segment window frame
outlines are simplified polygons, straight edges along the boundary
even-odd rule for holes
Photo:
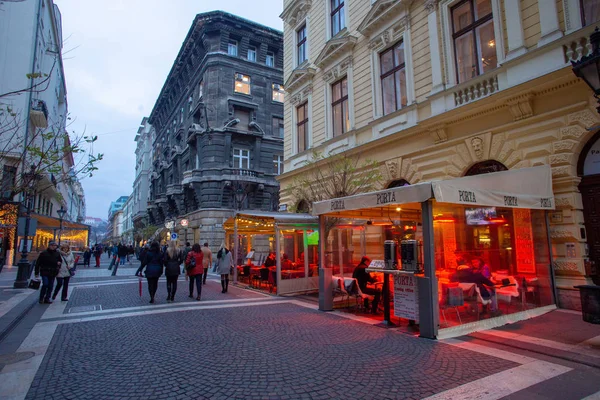
[[[282,84],[272,83],[272,101],[274,102],[283,104],[285,99],[285,92],[284,88]],[[282,97],[281,101],[276,99],[276,95]]]
[[[284,164],[283,166],[284,160],[284,156],[279,154],[274,154],[273,157],[274,174],[276,175],[280,175],[283,173],[284,169]]]
[[[238,41],[231,39],[228,42],[227,53],[228,55],[236,57],[238,56]],[[235,49],[234,54],[230,51],[231,47]]]
[[[254,46],[249,46],[247,52],[247,60],[252,62],[256,62],[257,60],[257,48]],[[253,58],[250,57],[251,52],[253,54]]]
[[[332,137],[337,137],[343,135],[348,132],[345,122],[346,119],[350,121],[349,89],[348,82],[348,78],[349,77],[345,76],[340,79],[332,83],[330,86],[332,96],[331,99],[332,133]],[[336,106],[341,106],[341,118],[342,116],[341,125],[341,134],[336,135],[335,123],[336,124],[334,111]],[[340,84],[340,99],[334,100],[335,87]],[[345,96],[342,93],[343,81],[346,80],[346,86],[347,92]],[[344,102],[346,102],[346,118],[344,116]]]
[[[239,147],[233,147],[233,158],[234,169],[246,170],[250,170],[250,150],[245,148]],[[248,163],[246,168],[243,167],[244,160]],[[236,154],[237,151],[240,154]],[[236,162],[236,158],[238,161],[240,162]]]
[[[306,21],[299,27],[301,28],[296,29],[296,65],[300,65],[304,63],[307,59],[307,26]],[[300,40],[299,36],[300,32],[303,32],[303,36]],[[302,61],[300,56],[302,53]]]
[[[244,75],[246,74],[236,72],[234,75],[234,93],[246,95],[251,95],[251,79],[250,75]],[[248,93],[243,92],[237,90],[237,83],[242,81],[242,85],[247,84],[248,88]],[[245,83],[244,84],[243,78],[245,77],[249,78],[248,79],[247,83]],[[239,75],[240,79],[238,81],[238,77]]]
[[[265,61],[265,65],[266,65],[273,68],[275,67],[275,52],[271,51],[267,51]],[[271,59],[272,59],[272,64],[269,64],[268,60]]]
[[[405,107],[408,105],[408,90],[407,85],[408,77],[406,65],[407,64],[406,47],[403,38],[391,46],[378,53],[379,59],[379,83],[381,86],[382,116],[388,115]],[[404,91],[406,99],[406,104],[398,104],[399,99],[396,98],[398,91],[396,85],[397,83],[394,77],[394,99],[395,105],[393,110],[387,113],[385,111],[385,101],[383,80],[390,76],[395,76],[396,72],[400,72],[404,69],[405,83]],[[393,68],[384,73],[382,71],[383,67],[382,58],[388,52],[392,52]],[[396,65],[396,48],[402,44],[403,59],[403,63]]]
[[[480,69],[480,55],[478,54],[477,41],[477,29],[491,20],[494,30],[494,38],[497,47],[498,43],[496,36],[496,32],[494,24],[494,8],[493,1],[490,0],[490,4],[491,12],[487,15],[475,20],[475,0],[462,0],[453,4],[449,8],[449,12],[452,46],[453,44],[455,77],[457,84],[461,84],[476,77],[485,74]],[[456,42],[458,38],[462,37],[467,33],[472,33],[473,46],[474,52],[474,58],[477,62],[475,63],[477,71],[476,76],[461,82],[460,77],[458,65],[458,59]],[[467,3],[471,4],[471,24],[457,32],[454,32],[454,10]],[[497,55],[497,60],[496,69],[498,66],[499,60]]]
[[[278,116],[272,116],[272,122],[271,126],[272,130],[272,136],[283,139],[285,134],[284,127],[284,120],[282,117]],[[278,120],[277,124],[277,129],[275,129],[275,120]]]
[[[330,15],[329,19],[330,23],[330,29],[331,37],[335,36],[345,28],[346,28],[345,0],[329,0],[330,10]],[[338,20],[338,26],[339,30],[336,32],[334,32],[334,22],[333,24],[335,18],[339,19]],[[338,6],[334,8],[334,2],[339,1]],[[344,22],[344,26],[342,26],[342,19]],[[341,17],[343,13],[343,18],[341,18]]]
[[[309,140],[308,129],[309,121],[308,106],[308,100],[296,106],[296,133],[295,137],[297,154],[306,151],[309,147]],[[304,147],[301,151],[300,146],[300,127],[304,128],[303,129],[303,137]],[[304,120],[298,120],[298,112],[300,108],[304,108]]]
[[[578,3],[580,9],[581,19],[581,26],[582,28],[590,25],[597,24],[600,22],[600,19],[596,21],[590,21],[588,24],[586,20],[584,10],[585,12],[584,1],[586,0],[579,0]]]
[[[204,84],[204,83],[203,79],[201,79],[198,85],[198,100],[202,99],[203,98]]]

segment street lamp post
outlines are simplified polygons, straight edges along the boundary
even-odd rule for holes
[[[590,39],[592,50],[589,55],[583,57],[578,61],[571,61],[574,74],[578,77],[584,80],[584,82],[594,91],[594,96],[598,101],[599,105],[596,110],[600,113],[600,35],[600,31],[598,27],[596,27],[595,31],[591,34]]]
[[[59,223],[60,223],[58,240],[58,244],[60,247],[62,234],[63,226],[63,220],[65,213],[66,215],[67,209],[66,211],[62,205],[61,206],[61,207],[57,212],[59,216]]]
[[[21,258],[18,263],[18,269],[16,278],[13,285],[14,289],[21,288],[27,288],[29,276],[31,272],[30,269],[31,265],[27,258],[28,254],[28,240],[31,215],[31,194],[36,186],[39,176],[36,172],[36,167],[32,165],[29,172],[23,174],[24,194],[24,200],[26,208],[26,214],[23,239],[22,245]]]

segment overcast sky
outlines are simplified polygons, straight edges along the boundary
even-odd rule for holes
[[[199,0],[105,0],[100,1],[78,0],[55,0],[62,14],[64,44],[63,53],[67,86],[69,112],[74,121],[69,129],[99,136],[93,153],[104,153],[104,159],[99,165],[99,170],[93,177],[82,179],[86,197],[87,215],[107,219],[109,203],[122,195],[131,195],[135,166],[135,145],[134,138],[143,117],[149,115],[177,54],[196,14],[220,9],[279,30],[284,29],[280,16],[284,0],[223,0],[219,1]]]

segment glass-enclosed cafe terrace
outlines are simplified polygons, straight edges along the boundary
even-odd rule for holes
[[[224,223],[229,248],[234,250],[234,282],[261,291],[279,295],[313,292],[318,291],[318,218],[304,214],[251,211],[238,211]]]
[[[333,306],[382,320],[381,325],[418,331],[422,337],[441,338],[496,326],[542,314],[556,307],[545,210],[554,210],[551,170],[547,165],[401,187],[320,202],[313,204],[313,214],[319,217],[322,241],[320,252],[324,276],[331,274],[331,286],[320,289],[334,294]]]

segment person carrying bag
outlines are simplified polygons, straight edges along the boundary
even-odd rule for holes
[[[189,283],[189,297],[193,298],[194,281],[196,282],[197,294],[196,300],[199,301],[201,300],[202,283],[202,278],[204,270],[203,265],[203,254],[200,245],[197,243],[193,245],[192,250],[188,254],[186,258],[186,269],[190,280]]]

